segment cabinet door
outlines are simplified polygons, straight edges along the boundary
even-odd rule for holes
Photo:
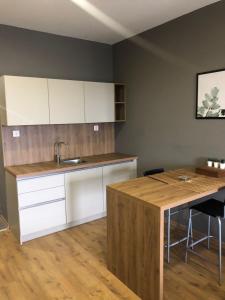
[[[136,178],[137,174],[137,164],[136,160],[128,162],[119,164],[115,164],[106,166],[103,167],[103,180],[104,200],[104,211],[106,211],[106,186],[115,183],[125,181],[131,179]]]
[[[95,168],[91,169],[72,172],[65,175],[66,197],[67,222],[78,221],[98,214],[103,212],[103,201],[102,178],[102,168]]]
[[[30,234],[44,230],[46,230],[62,225],[66,224],[65,204],[65,200],[61,200],[55,202],[41,205],[33,207],[20,210],[19,215],[20,213],[20,224],[21,236],[25,235]]]
[[[47,79],[41,78],[22,77],[12,76],[4,76],[5,92],[6,118],[7,125],[28,125],[49,124],[49,113],[48,96]]]
[[[106,122],[114,122],[115,120],[114,96],[114,84],[112,83],[102,83],[90,82],[86,82],[84,83],[85,89],[85,119],[87,123]]]
[[[52,79],[48,79],[49,96],[50,118],[50,124],[64,124],[83,123],[85,122],[84,117],[84,86],[83,82],[79,81],[66,80]]]

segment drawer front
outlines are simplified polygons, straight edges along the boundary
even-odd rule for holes
[[[34,205],[39,204],[50,201],[60,199],[64,199],[65,197],[65,190],[64,186],[61,186],[53,188],[50,189],[42,190],[20,194],[18,196],[19,208],[21,208]]]
[[[23,236],[29,234],[35,233],[40,231],[49,229],[66,223],[65,202],[65,200],[61,200],[59,201],[34,207],[21,210],[20,209],[19,215],[20,213],[20,225],[21,235]]]
[[[55,175],[40,177],[30,179],[26,179],[17,181],[17,184],[18,194],[30,192],[35,191],[52,188],[65,185],[64,184],[64,174],[59,174]]]

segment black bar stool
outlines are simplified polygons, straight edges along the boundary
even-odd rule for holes
[[[148,176],[160,173],[163,173],[164,172],[164,168],[158,168],[154,169],[148,170],[143,173],[143,176]]]
[[[187,238],[186,236],[179,240],[177,240],[173,242],[171,242],[171,217],[175,215],[188,208],[190,207],[180,207],[175,210],[171,211],[171,209],[168,209],[167,212],[167,242],[165,245],[165,246],[167,249],[167,262],[170,263],[170,251],[171,247],[173,247],[187,240]],[[164,172],[164,168],[159,168],[155,169],[152,169],[148,170],[143,173],[144,176],[148,176]]]
[[[218,258],[219,280],[219,284],[221,284],[222,280],[222,254],[221,223],[221,219],[225,219],[225,202],[222,202],[218,200],[212,198],[212,199],[207,200],[202,203],[191,206],[189,212],[188,232],[187,237],[187,245],[186,250],[185,261],[187,262],[188,255],[188,251],[199,256],[201,256],[192,248],[196,245],[206,240],[208,241],[208,250],[210,247],[210,238],[211,238],[215,237],[211,235],[210,229],[211,217],[216,218],[218,222],[218,229],[219,249]],[[208,234],[199,240],[193,241],[192,228],[192,217],[200,214],[204,214],[208,216]],[[197,211],[197,213],[193,215],[192,212],[193,210]],[[192,241],[190,242],[190,236]]]

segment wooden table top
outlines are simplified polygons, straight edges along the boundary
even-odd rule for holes
[[[58,165],[57,163],[53,161],[22,165],[12,166],[5,167],[5,170],[14,176],[18,179],[22,179],[36,176],[49,174],[62,172],[71,171],[79,169],[83,169],[105,165],[129,161],[137,158],[137,156],[119,153],[110,153],[108,154],[96,155],[92,156],[82,157],[85,162],[81,163],[77,165],[71,164],[62,164],[64,163]]]
[[[225,178],[216,178],[197,174],[190,169],[178,169],[176,170],[169,171],[146,177],[143,177],[124,182],[111,185],[107,188],[121,192],[137,199],[138,200],[146,202],[146,204],[151,205],[164,210],[180,205],[214,193],[225,187]],[[186,176],[190,177],[190,181],[182,181],[178,176]]]

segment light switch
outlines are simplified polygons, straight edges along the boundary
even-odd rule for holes
[[[99,131],[99,125],[94,125],[94,131]]]
[[[16,138],[20,137],[20,131],[18,130],[13,130],[13,137],[17,137]]]

